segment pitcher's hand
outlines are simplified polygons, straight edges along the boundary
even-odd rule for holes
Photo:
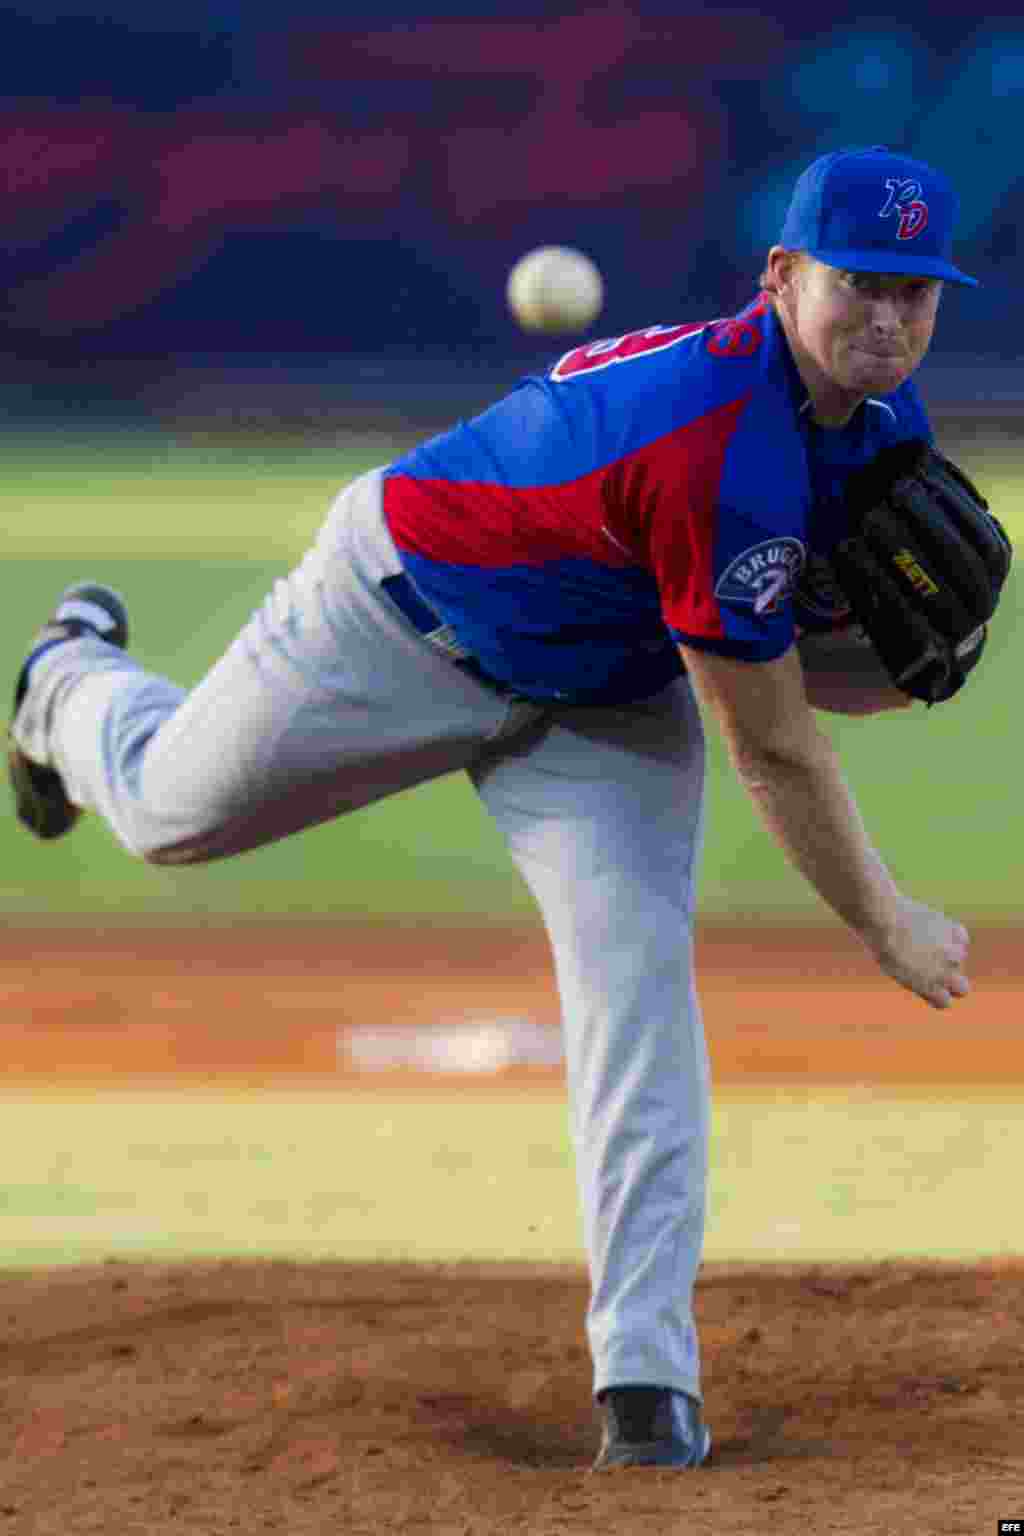
[[[965,968],[970,937],[963,925],[940,912],[907,897],[900,897],[897,909],[883,931],[865,938],[882,972],[936,1008],[945,1008],[970,991]]]

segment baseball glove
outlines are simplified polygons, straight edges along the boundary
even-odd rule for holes
[[[985,647],[987,624],[996,609],[1013,553],[1006,533],[965,473],[921,439],[886,447],[870,464],[850,477],[845,496],[852,531],[831,557],[836,578],[892,681],[902,691],[931,705],[949,699],[961,688]]]

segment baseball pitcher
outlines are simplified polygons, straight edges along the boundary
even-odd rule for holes
[[[31,645],[17,678],[9,764],[20,818],[42,839],[66,833],[84,809],[101,815],[127,850],[155,864],[193,864],[239,853],[454,770],[466,770],[537,899],[552,945],[562,1007],[573,1134],[591,1288],[587,1328],[604,1431],[596,1464],[700,1465],[709,1455],[692,1300],[704,1233],[710,1083],[690,943],[702,828],[703,717],[722,731],[737,774],[773,838],[894,981],[939,1009],[967,994],[965,928],[902,891],[873,845],[816,708],[861,714],[952,699],[978,663],[1011,557],[1004,533],[971,483],[937,451],[912,376],[928,350],[944,285],[972,285],[951,259],[955,196],[933,167],[876,147],[825,155],[802,174],[755,299],[735,317],[656,326],[577,347],[489,409],[352,483],[334,502],[316,542],[191,694],[141,669],[128,653],[125,604],[100,583],[70,586]]]

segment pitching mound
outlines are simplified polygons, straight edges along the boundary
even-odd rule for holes
[[[333,1533],[432,1532],[453,1536],[636,1533],[868,1533],[996,1531],[996,1519],[1020,1515],[1024,1482],[1024,1354],[1021,1343],[1023,1262],[984,1267],[877,1266],[859,1269],[707,1270],[697,1293],[716,1464],[693,1474],[637,1469],[590,1475],[597,1438],[582,1322],[587,1286],[581,1273],[464,1267],[424,1269],[254,1263],[164,1267],[111,1264],[98,1269],[0,1277],[3,1395],[0,1529],[39,1536],[80,1533]]]

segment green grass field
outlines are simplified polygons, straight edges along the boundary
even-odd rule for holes
[[[7,565],[0,637],[11,680],[27,639],[65,581],[94,574],[126,592],[136,625],[135,652],[144,663],[188,685],[202,675],[268,590],[307,546],[336,491],[353,475],[388,457],[382,443],[347,446],[187,441],[141,436],[123,442],[39,437],[8,444],[0,474],[0,505]],[[531,910],[530,898],[467,782],[459,775],[236,860],[192,870],[154,870],[127,858],[98,823],[86,824],[67,841],[41,849],[8,817],[1,832],[0,909],[9,920],[49,913],[131,919],[142,915],[430,913],[512,920]],[[1014,771],[1021,747],[1014,635],[1024,604],[1024,578],[1014,573],[982,669],[962,696],[947,707],[876,720],[830,723],[873,835],[904,885],[922,898],[980,919],[1016,917],[1019,905],[1011,831],[1020,823]],[[827,915],[763,833],[713,740],[710,753],[710,818],[701,894],[705,914],[748,915],[769,909],[802,917]],[[965,461],[1020,541],[1024,536],[1024,475],[1001,465],[994,480],[969,458]]]
[[[0,1182],[0,1268],[126,1259],[222,1256],[365,1260],[583,1262],[567,1112],[560,1096],[477,1099],[471,1089],[449,1099],[265,1090],[236,1095],[171,1088],[6,1094],[0,1103],[5,1175]],[[1024,1157],[1024,1122],[1013,1100],[905,1099],[882,1089],[794,1089],[751,1096],[726,1090],[715,1095],[706,1260],[875,1261],[895,1256],[963,1259],[1013,1253],[1018,1233],[1006,1220],[1005,1193]]]

